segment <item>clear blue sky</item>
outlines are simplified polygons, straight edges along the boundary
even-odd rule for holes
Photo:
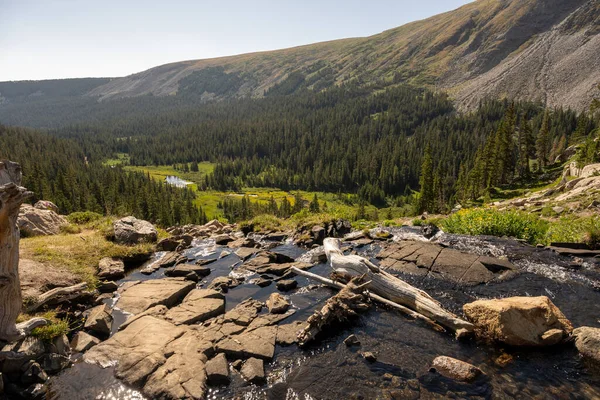
[[[294,1],[280,0],[144,0],[0,0],[0,81],[78,77],[123,76],[170,62],[206,58],[282,48],[341,38],[367,36],[413,21],[457,8],[471,0],[298,0]]]

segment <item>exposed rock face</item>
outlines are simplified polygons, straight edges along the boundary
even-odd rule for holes
[[[433,369],[444,377],[455,380],[465,382],[471,382],[481,375],[482,371],[478,368],[468,363],[450,357],[440,356],[434,359],[432,363],[432,369]]]
[[[103,279],[111,280],[120,279],[125,276],[125,268],[124,264],[122,260],[117,258],[105,257],[100,260],[98,267],[98,278]]]
[[[150,398],[179,399],[203,399],[206,393],[206,374],[205,369],[206,357],[199,349],[198,344],[203,342],[197,337],[187,337],[192,333],[174,325],[162,319],[150,316],[145,316],[134,321],[124,330],[117,333],[106,341],[94,347],[85,354],[84,360],[106,367],[117,361],[115,375],[126,383],[136,387],[141,387],[143,393]]]
[[[514,346],[547,346],[559,343],[573,331],[572,325],[557,307],[545,296],[538,297],[516,297],[488,300],[480,300],[464,305],[463,310],[468,319],[474,322],[481,334],[489,338]]]
[[[73,351],[81,353],[85,352],[94,346],[100,343],[100,340],[82,331],[76,333],[71,342],[71,346]]]
[[[249,358],[243,365],[241,369],[241,374],[248,382],[258,384],[266,383],[266,379],[264,369],[264,364],[263,360],[254,358]]]
[[[49,209],[39,209],[27,204],[23,204],[20,209],[17,221],[17,225],[23,236],[34,236],[55,235],[60,233],[60,228],[69,223],[64,217]]]
[[[580,327],[573,330],[573,335],[575,338],[575,344],[578,350],[583,357],[590,360],[599,365],[600,365],[600,328],[584,327]]]
[[[165,278],[141,282],[133,283],[122,291],[121,296],[115,306],[126,312],[137,314],[157,305],[164,305],[170,308],[177,303],[191,291],[195,287],[195,283],[179,278]]]
[[[135,218],[135,217],[130,216],[121,219],[114,222],[113,226],[114,230],[115,242],[120,244],[124,244],[153,243],[157,241],[158,235],[156,228],[149,222]]]
[[[113,320],[112,316],[110,312],[110,308],[105,304],[94,307],[91,309],[84,325],[85,329],[95,332],[103,336],[107,336],[110,334]]]
[[[194,289],[186,296],[181,304],[171,309],[166,314],[164,317],[176,324],[189,324],[201,322],[224,313],[225,309],[225,298],[222,293],[214,290],[204,289]]]
[[[229,366],[225,355],[222,353],[216,356],[210,360],[206,363],[206,371],[209,385],[225,385],[229,383]]]
[[[289,309],[290,305],[289,301],[283,296],[278,293],[272,293],[266,303],[270,313],[277,314],[285,313]]]
[[[509,276],[516,269],[509,261],[471,254],[464,253],[427,242],[409,241],[402,241],[391,245],[383,249],[377,256],[381,260],[380,267],[390,270],[415,275],[423,276],[427,275],[441,279],[468,285],[475,285],[489,282],[495,279],[503,279]]]
[[[39,200],[39,201],[35,203],[34,208],[41,210],[49,210],[54,212],[58,214],[59,212],[59,208],[53,202],[44,200]]]

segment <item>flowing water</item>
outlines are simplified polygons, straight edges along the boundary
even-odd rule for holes
[[[232,383],[227,387],[209,389],[208,399],[283,399],[290,400],[331,399],[477,398],[568,399],[600,399],[600,375],[584,364],[572,343],[546,349],[515,349],[474,341],[457,341],[451,335],[436,332],[420,322],[412,320],[395,311],[380,307],[375,307],[350,323],[332,327],[316,342],[304,349],[295,346],[277,347],[274,359],[267,367],[269,384],[262,387],[250,386],[233,373]],[[594,260],[587,260],[579,270],[574,270],[570,259],[511,240],[491,237],[469,237],[439,233],[432,241],[467,252],[509,258],[522,272],[512,280],[466,288],[457,284],[403,274],[401,278],[427,291],[453,312],[460,313],[463,304],[482,298],[547,295],[576,326],[600,326],[600,272]],[[77,362],[73,367],[52,380],[50,399],[143,399],[140,393],[123,385],[112,376],[112,370]],[[213,272],[200,283],[205,286],[217,276],[241,273],[237,268],[242,262],[230,249],[217,245],[210,239],[197,242],[184,254],[192,260],[218,258],[210,267]],[[473,384],[455,383],[429,371],[430,362],[438,355],[451,356],[474,364],[485,372],[486,377]],[[288,295],[297,313],[285,321],[304,320],[333,294],[332,290],[315,285],[302,277],[295,277],[300,286]],[[249,296],[264,302],[275,290],[275,284],[264,288],[246,282],[226,294],[228,310]],[[312,254],[288,242],[273,249],[301,260],[310,258]],[[390,229],[396,240],[409,238],[423,240],[414,229]],[[379,250],[379,244],[374,244],[350,250],[372,259]],[[149,276],[134,272],[122,281],[156,279],[164,276],[164,271],[160,270]],[[361,347],[348,348],[342,341],[353,332],[360,339]],[[330,268],[323,263],[312,267],[311,271],[326,277]],[[377,361],[369,364],[360,354],[360,350],[377,353]],[[122,323],[126,316],[115,314],[115,325]],[[514,359],[505,366],[497,360],[501,357]]]

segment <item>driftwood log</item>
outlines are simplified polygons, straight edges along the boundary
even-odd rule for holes
[[[361,277],[370,283],[365,287],[370,291],[386,299],[409,308],[426,317],[455,332],[458,338],[473,333],[474,327],[471,323],[461,319],[452,313],[444,309],[441,304],[425,292],[382,270],[367,259],[357,255],[345,256],[340,249],[339,240],[332,238],[327,238],[324,242],[324,250],[335,273],[342,276]]]
[[[298,335],[298,343],[302,346],[314,339],[323,329],[325,326],[329,326],[337,322],[343,322],[358,315],[358,312],[366,311],[370,306],[368,302],[368,298],[364,292],[366,284],[358,285],[359,278],[355,278],[346,285],[334,296],[329,299],[321,309],[317,311],[307,319],[306,325]]]
[[[52,301],[59,303],[65,302],[73,299],[77,297],[83,293],[87,288],[88,284],[84,282],[82,283],[68,287],[58,287],[44,293],[38,297],[36,301],[32,305],[28,307],[27,312],[32,313],[38,311],[42,306]]]
[[[22,176],[20,164],[8,161],[0,161],[0,340],[13,341],[23,336],[24,332],[17,327],[16,320],[21,311],[22,301],[18,267],[19,263],[19,245],[20,235],[17,225],[18,214],[21,205],[32,193],[20,186]]]

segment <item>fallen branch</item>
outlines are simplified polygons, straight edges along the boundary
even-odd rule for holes
[[[359,312],[365,311],[370,307],[367,302],[368,298],[364,292],[365,284],[357,285],[359,278],[355,278],[346,285],[334,296],[327,300],[322,309],[317,311],[307,319],[306,325],[298,335],[298,343],[302,346],[314,339],[318,333],[322,331],[325,326],[331,325],[337,322],[342,322],[357,316]]]
[[[59,303],[65,302],[77,297],[87,288],[88,284],[84,282],[82,283],[68,287],[61,287],[55,288],[51,290],[40,295],[37,300],[34,304],[28,307],[27,312],[31,313],[36,311],[44,305],[53,300],[58,299]]]
[[[357,255],[346,256],[340,251],[338,239],[328,238],[324,240],[324,249],[327,256],[335,273],[351,277],[363,277],[371,282],[367,287],[370,291],[393,302],[407,307],[454,331],[457,338],[473,333],[474,327],[471,323],[461,319],[441,306],[439,302],[432,298],[429,294],[382,270],[367,259]]]
[[[16,325],[17,329],[22,332],[26,335],[29,335],[35,328],[48,325],[52,322],[46,318],[38,317],[34,317],[34,318]]]
[[[367,292],[367,295],[373,300],[399,310],[399,311],[408,315],[413,318],[423,321],[429,325],[435,330],[441,332],[445,332],[444,328],[429,318],[415,311],[371,292]],[[346,286],[345,285],[327,278],[322,277],[319,275],[293,267],[290,269],[296,274],[321,283],[333,288],[342,289]]]

